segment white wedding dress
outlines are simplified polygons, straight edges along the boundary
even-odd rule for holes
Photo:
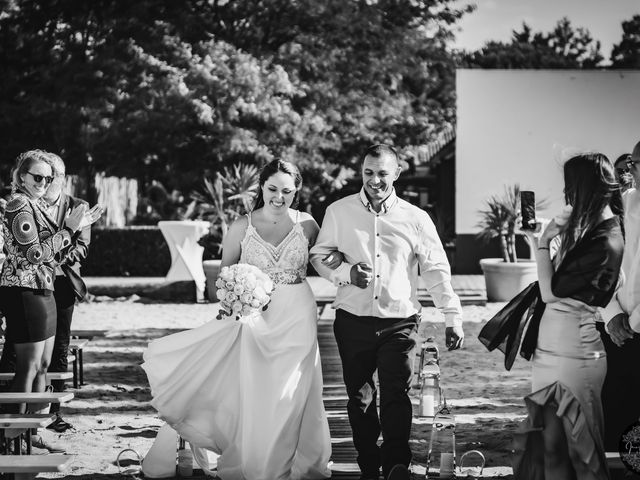
[[[332,476],[328,465],[331,449],[328,424],[322,401],[322,376],[317,339],[317,311],[314,296],[305,278],[308,255],[308,242],[300,223],[296,223],[285,239],[276,248],[263,240],[252,225],[250,219],[243,241],[240,262],[255,265],[268,274],[276,285],[267,311],[239,319],[213,320],[200,327],[158,339],[150,343],[145,353],[143,367],[147,374],[153,398],[151,402],[164,420],[192,445],[194,457],[206,473],[209,468],[200,449],[206,449],[219,454],[216,473],[223,480],[239,480],[320,479]]]

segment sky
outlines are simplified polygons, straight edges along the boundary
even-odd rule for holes
[[[613,45],[620,42],[622,35],[621,21],[631,19],[634,14],[640,14],[640,0],[458,0],[459,5],[474,4],[478,7],[473,13],[465,15],[459,24],[461,29],[457,34],[456,47],[468,50],[475,50],[482,47],[488,40],[509,41],[513,29],[519,30],[524,20],[535,31],[549,32],[562,17],[567,16],[573,27],[585,27],[590,31],[593,38],[601,41],[601,53],[608,61]]]

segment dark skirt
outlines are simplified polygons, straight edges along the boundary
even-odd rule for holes
[[[56,332],[56,305],[52,290],[39,290],[21,287],[0,287],[0,307],[6,319],[6,341],[18,344],[39,342],[54,336]]]

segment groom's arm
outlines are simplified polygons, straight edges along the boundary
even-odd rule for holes
[[[330,206],[326,211],[318,236],[314,245],[310,251],[310,260],[313,266],[322,277],[329,280],[337,286],[346,285],[350,283],[350,278],[351,266],[346,260],[334,270],[326,266],[322,261],[328,255],[339,250],[338,245],[338,235],[337,220],[334,213],[334,209]]]

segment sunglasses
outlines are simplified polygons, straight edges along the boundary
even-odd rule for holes
[[[31,175],[36,183],[41,183],[43,180],[47,186],[48,185],[53,181],[53,177],[51,176],[45,176],[37,174],[33,174],[32,172],[26,172],[30,175]]]
[[[631,169],[633,166],[639,163],[640,163],[640,160],[629,160],[625,162],[627,169]]]

